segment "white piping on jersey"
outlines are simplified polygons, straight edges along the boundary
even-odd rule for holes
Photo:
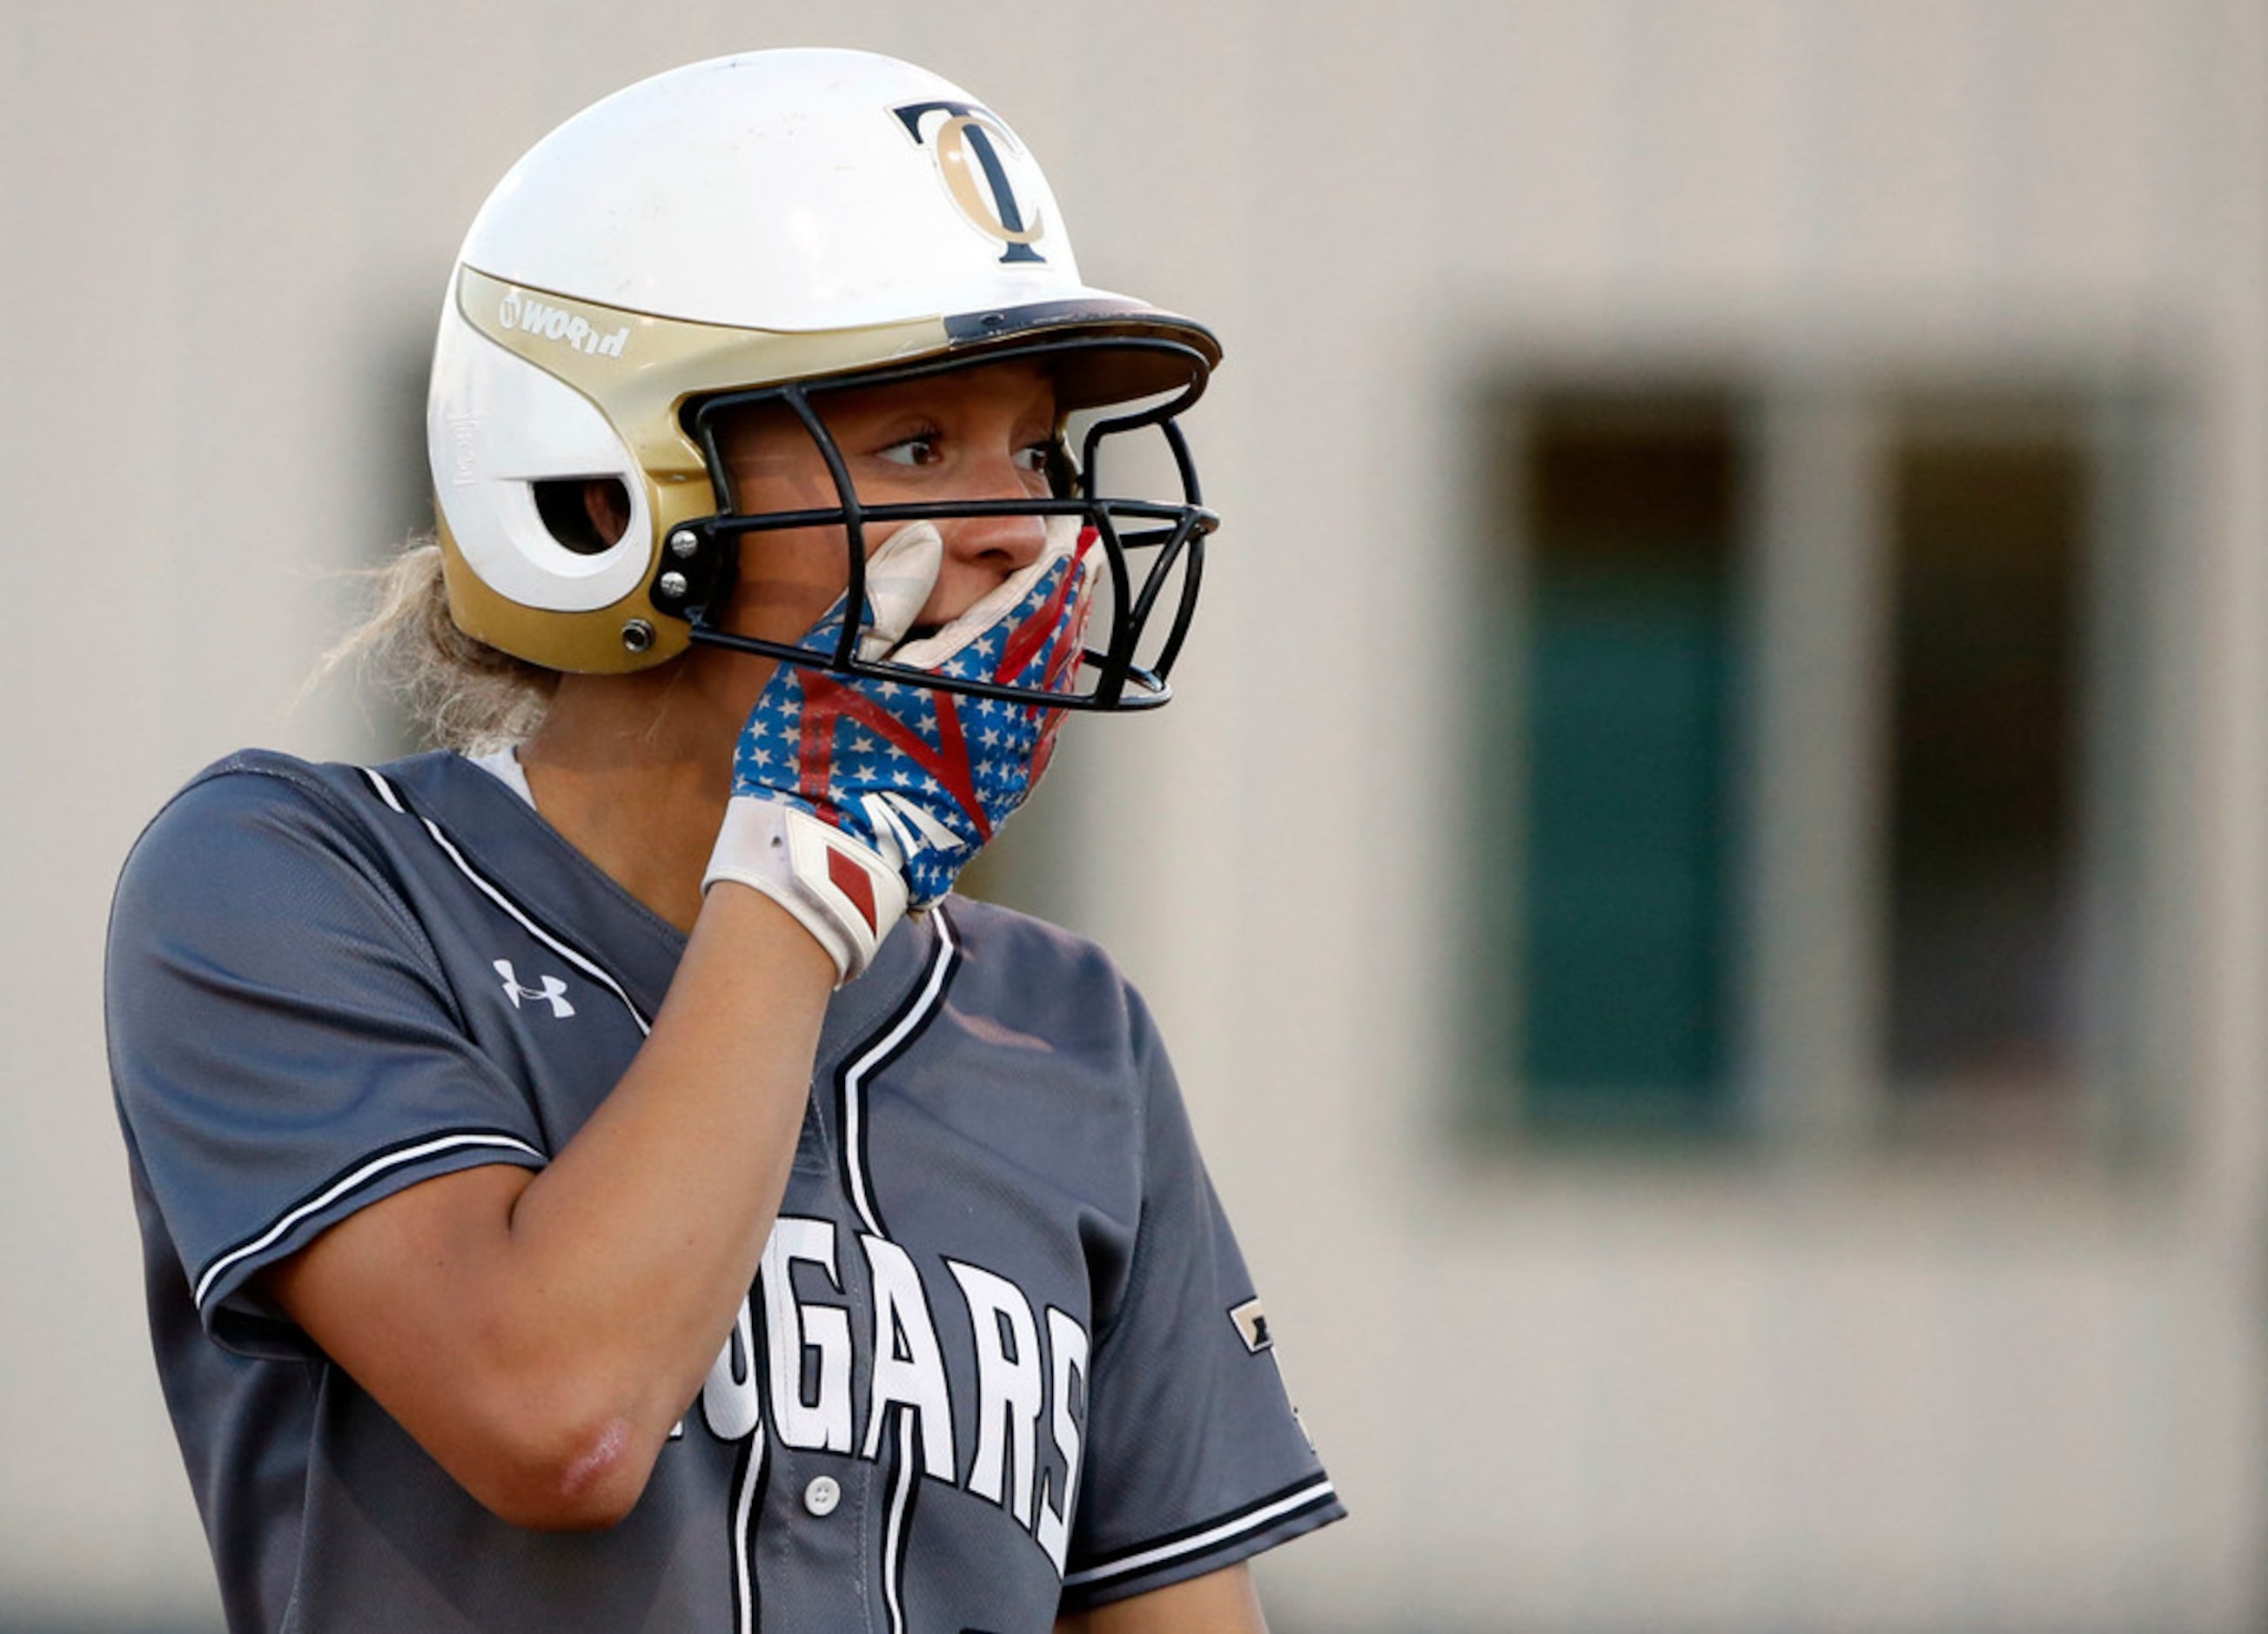
[[[1319,1479],[1248,1514],[1242,1515],[1199,1534],[1109,1564],[1065,1574],[1063,1581],[1065,1588],[1079,1586],[1123,1576],[1193,1554],[1201,1553],[1242,1535],[1259,1530],[1284,1514],[1335,1497],[1335,1487],[1327,1476]]]
[[[501,1134],[458,1134],[438,1138],[375,1159],[276,1220],[265,1233],[216,1260],[199,1280],[192,1299],[201,1309],[213,1284],[231,1266],[272,1246],[297,1225],[383,1173],[435,1154],[457,1148],[486,1147],[519,1151],[542,1160],[544,1154],[526,1142]]]
[[[768,1436],[765,1427],[760,1421],[749,1436],[749,1454],[740,1490],[735,1494],[733,1524],[734,1545],[735,1601],[738,1616],[736,1634],[755,1634],[756,1613],[749,1547],[749,1537],[755,1493],[762,1487]]]
[[[848,1186],[863,1225],[873,1236],[886,1236],[872,1199],[871,1183],[863,1165],[865,1076],[878,1062],[887,1058],[912,1033],[925,1023],[935,1006],[959,950],[949,916],[940,909],[929,916],[937,929],[939,946],[918,996],[893,1027],[844,1070],[843,1107],[843,1128],[841,1132]]]
[[[960,953],[950,917],[941,909],[931,915],[939,942],[917,997],[882,1035],[870,1042],[842,1071],[841,1129],[845,1187],[866,1231],[877,1238],[887,1238],[873,1200],[871,1179],[865,1171],[864,1144],[866,1077],[926,1023],[936,1008]],[[885,1520],[880,1568],[890,1634],[906,1634],[902,1586],[913,1497],[918,1480],[917,1409],[907,1403],[897,1413],[896,1467]]]
[[[591,961],[539,926],[497,887],[475,870],[432,820],[418,815],[415,816],[445,854],[468,880],[531,935],[615,995],[622,1003],[643,1036],[651,1033],[651,1025],[622,986],[612,976]],[[387,805],[398,813],[412,816],[386,778],[373,769],[359,768]]]
[[[920,1479],[917,1460],[919,1430],[917,1408],[909,1402],[901,1406],[897,1412],[896,1469],[887,1516],[883,1544],[883,1585],[891,1634],[905,1634],[906,1625],[902,1603],[902,1575],[911,1498],[915,1483]]]

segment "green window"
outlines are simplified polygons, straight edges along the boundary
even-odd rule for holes
[[[1716,394],[1592,392],[1540,394],[1503,418],[1512,528],[1490,566],[1486,624],[1520,637],[1474,641],[1492,665],[1475,762],[1490,896],[1482,921],[1513,926],[1513,957],[1482,955],[1488,1080],[1514,1082],[1518,1124],[1537,1134],[1690,1134],[1719,1128],[1732,1115],[1738,791],[1733,769],[1741,675],[1737,561],[1743,474],[1737,415],[1731,399]]]

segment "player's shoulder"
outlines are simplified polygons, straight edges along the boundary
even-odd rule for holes
[[[1029,914],[995,903],[954,894],[945,908],[961,957],[954,988],[955,1001],[1027,1014],[1036,1012],[1049,1024],[1031,1029],[1053,1037],[1068,1026],[1117,1033],[1130,1049],[1146,1049],[1153,1028],[1140,991],[1106,949],[1094,940]]]
[[[148,822],[128,855],[120,884],[122,901],[151,880],[219,888],[223,881],[288,878],[296,858],[319,863],[328,869],[360,858],[374,862],[385,847],[380,829],[388,808],[401,809],[398,789],[488,776],[453,754],[421,755],[375,769],[344,763],[312,762],[273,750],[250,748],[225,756],[191,777]]]
[[[380,807],[401,809],[402,791],[434,791],[484,780],[489,776],[459,755],[444,751],[422,754],[379,766],[308,761],[280,751],[247,747],[217,760],[191,777],[154,816],[144,836],[181,829],[239,825],[263,817],[272,822],[328,821],[349,828],[369,825]]]
[[[198,771],[163,804],[140,834],[129,856],[125,874],[128,882],[159,865],[170,873],[185,865],[201,869],[210,862],[247,849],[260,850],[324,828],[350,829],[354,825],[353,806],[328,769],[272,750],[247,749],[230,754]]]
[[[1028,913],[1000,904],[955,894],[946,906],[952,934],[968,967],[997,971],[1005,980],[1044,974],[1052,980],[1130,990],[1123,975],[1107,951],[1093,940]]]

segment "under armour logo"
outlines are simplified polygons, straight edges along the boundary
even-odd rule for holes
[[[575,1014],[574,1007],[565,997],[567,983],[560,977],[547,975],[540,977],[541,988],[526,988],[519,982],[512,962],[505,958],[493,961],[493,968],[502,980],[503,990],[516,1009],[520,1008],[524,999],[546,1001],[550,1005],[553,1017],[563,1019]]]

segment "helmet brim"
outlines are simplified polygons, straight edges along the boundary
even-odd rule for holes
[[[1054,377],[1057,408],[1069,412],[1175,394],[1184,408],[1197,398],[1222,356],[1219,340],[1201,323],[1133,300],[1098,291],[1088,297],[946,316],[943,320],[949,344],[941,361],[973,362],[1002,354],[1037,354]]]

